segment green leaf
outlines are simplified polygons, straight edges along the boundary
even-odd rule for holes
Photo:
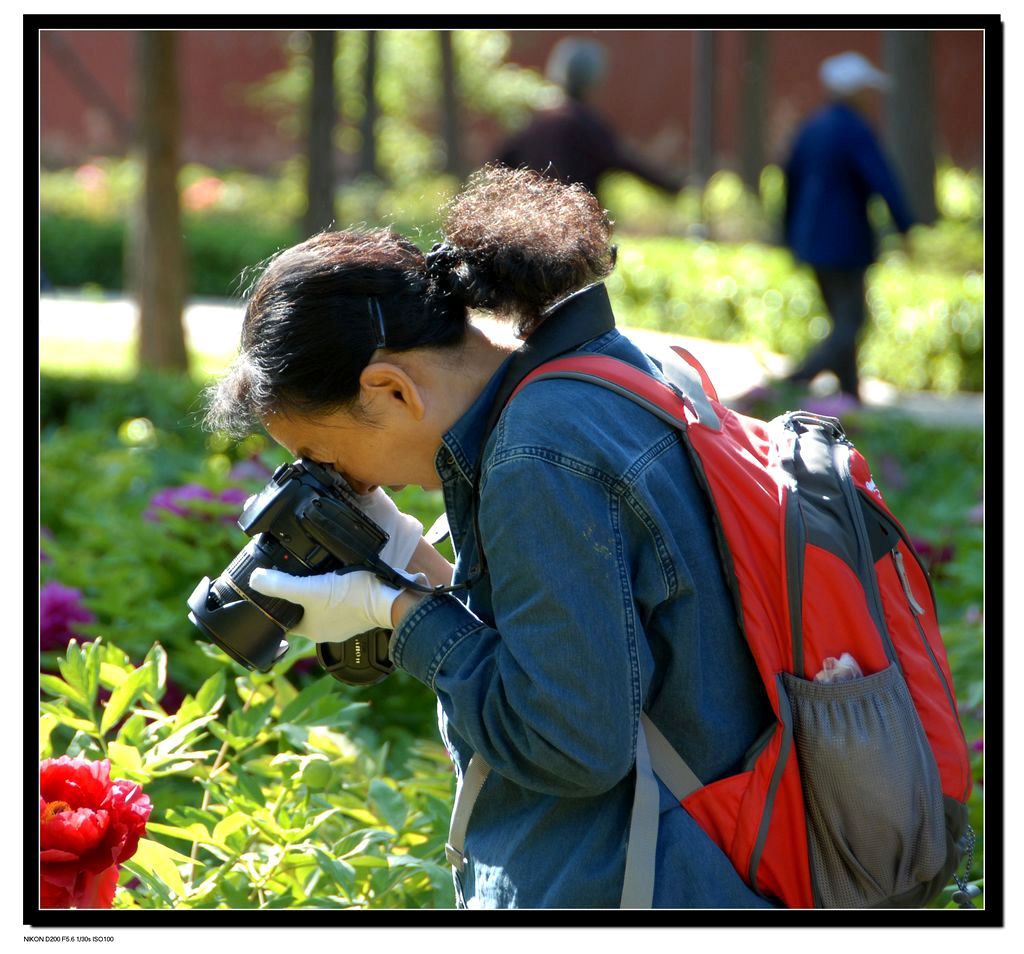
[[[329,817],[340,810],[337,808],[331,808],[318,814],[305,825],[299,829],[288,832],[286,840],[290,843],[294,843],[303,840],[319,828],[322,823]]]
[[[132,859],[137,866],[153,875],[165,884],[180,899],[186,898],[186,888],[177,867],[178,864],[193,863],[190,858],[153,840],[144,838],[139,841],[137,850]]]
[[[408,815],[408,805],[402,794],[380,779],[374,779],[370,782],[369,793],[371,802],[379,813],[396,832],[401,830]]]
[[[104,685],[114,689],[120,686],[133,670],[133,668],[124,668],[111,663],[107,661],[101,661],[100,668],[100,682]]]
[[[226,844],[228,837],[247,826],[250,820],[247,814],[239,812],[232,812],[215,825],[213,831],[213,839],[220,844]]]
[[[195,698],[203,713],[212,713],[217,711],[223,703],[226,691],[226,681],[224,671],[219,669],[215,674],[208,678],[199,689]]]
[[[147,832],[190,842],[217,847],[226,847],[215,836],[211,836],[206,827],[198,822],[194,822],[185,827],[149,822],[147,826]]]
[[[348,834],[335,845],[334,852],[339,859],[349,859],[363,854],[373,845],[393,842],[393,834],[379,828],[357,830]]]
[[[107,751],[112,763],[133,772],[145,774],[143,770],[142,757],[136,747],[115,741],[110,741],[107,746]]]
[[[389,868],[387,860],[380,857],[368,855],[356,855],[348,858],[349,863],[356,868]]]
[[[176,900],[172,895],[162,878],[149,868],[137,862],[138,855],[122,863],[123,868],[140,879],[154,894],[162,903],[162,907],[171,908],[177,907]]]
[[[59,677],[49,674],[41,674],[39,678],[40,688],[53,696],[66,699],[88,709],[88,703],[80,690]]]
[[[94,703],[99,686],[99,675],[104,647],[98,638],[84,647],[85,669],[85,682],[84,689],[86,697],[90,704]]]
[[[94,723],[77,717],[67,706],[60,703],[41,702],[40,707],[41,711],[53,715],[60,724],[79,731],[95,734],[97,729]]]
[[[146,764],[160,764],[177,757],[176,753],[184,746],[189,744],[191,736],[216,718],[216,714],[208,714],[195,719],[178,729],[169,736],[158,743],[146,753],[145,760]]]
[[[278,719],[278,723],[291,723],[302,718],[305,713],[317,702],[332,692],[334,680],[330,677],[326,676],[314,682],[305,688],[288,704],[282,710]]]
[[[87,699],[87,680],[85,659],[83,653],[76,640],[72,638],[67,645],[64,657],[58,660],[58,668],[65,681],[77,692],[80,698]]]
[[[263,702],[254,705],[246,711],[238,710],[232,712],[228,719],[228,729],[233,735],[243,738],[250,739],[256,736],[265,723],[276,701],[272,696]]]
[[[366,809],[360,808],[344,807],[340,809],[342,813],[354,819],[367,825],[374,826],[378,825],[380,820],[376,815]]]
[[[44,713],[40,719],[40,759],[45,759],[52,756],[52,746],[50,740],[53,730],[58,726],[58,720],[52,714]]]
[[[143,662],[143,668],[149,667],[147,680],[143,690],[155,701],[159,701],[162,697],[166,686],[167,670],[167,655],[160,643],[155,642],[147,654]]]
[[[336,885],[342,889],[346,896],[351,896],[354,889],[355,870],[352,865],[343,860],[335,859],[330,852],[320,845],[314,845],[313,850],[319,869]]]
[[[128,709],[141,695],[151,677],[151,668],[149,664],[144,664],[129,675],[114,691],[105,706],[100,726],[101,734],[105,734],[118,722]]]
[[[118,743],[138,748],[143,744],[147,722],[145,718],[136,712],[131,715],[123,724],[116,737]]]

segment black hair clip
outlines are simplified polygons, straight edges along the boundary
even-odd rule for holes
[[[385,329],[382,311],[379,302],[376,298],[371,296],[368,300],[368,309],[371,323],[371,327],[376,316],[376,335],[375,349],[380,349],[386,347],[386,338]],[[374,308],[377,313],[374,317]]]

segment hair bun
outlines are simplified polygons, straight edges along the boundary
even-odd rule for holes
[[[487,309],[493,307],[493,290],[468,260],[466,252],[446,242],[436,243],[425,257],[427,274],[434,294],[452,298],[470,307]]]

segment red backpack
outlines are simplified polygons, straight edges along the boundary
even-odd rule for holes
[[[968,756],[930,582],[903,527],[889,511],[863,457],[846,438],[838,419],[795,411],[765,422],[738,414],[720,403],[706,372],[687,351],[677,347],[663,369],[672,387],[631,365],[607,356],[578,354],[544,363],[518,385],[553,376],[582,379],[621,393],[678,427],[711,504],[724,569],[735,598],[740,622],[777,719],[759,754],[738,774],[701,783],[646,718],[638,740],[637,792],[629,838],[623,906],[650,906],[657,819],[654,770],[755,891],[788,907],[920,907],[936,896],[954,875],[962,856],[974,844],[965,806],[972,786]],[[849,661],[856,677],[841,680]]]

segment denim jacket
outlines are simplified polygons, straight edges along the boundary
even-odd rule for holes
[[[638,720],[644,709],[704,783],[741,769],[746,751],[772,720],[764,690],[745,646],[717,554],[708,508],[677,432],[630,400],[593,384],[563,378],[533,382],[511,401],[485,444],[483,431],[502,370],[445,436],[436,459],[456,554],[456,582],[480,573],[480,559],[472,518],[472,476],[483,454],[479,522],[487,570],[462,599],[450,594],[429,597],[402,621],[392,641],[393,661],[437,693],[440,732],[460,783],[471,756],[478,750],[492,768],[470,817],[465,845],[468,863],[456,881],[457,901],[468,907],[619,907],[635,778],[634,765]],[[745,885],[726,857],[662,785],[654,902],[657,907],[748,907],[769,905]],[[656,365],[615,329],[580,348],[656,371]]]

